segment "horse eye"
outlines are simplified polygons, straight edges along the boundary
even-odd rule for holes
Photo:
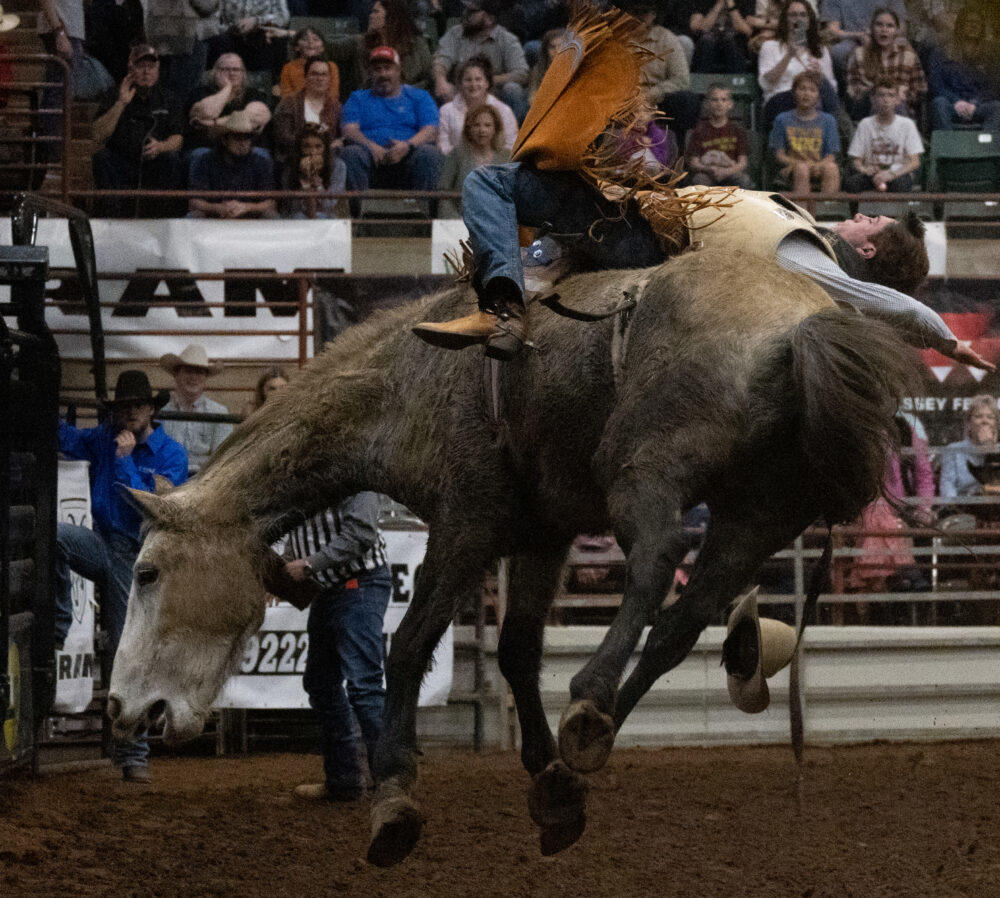
[[[141,588],[155,583],[159,575],[158,569],[154,568],[141,568],[136,573],[136,577],[137,585]]]

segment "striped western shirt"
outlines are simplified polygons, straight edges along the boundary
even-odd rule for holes
[[[385,544],[378,526],[379,498],[375,492],[362,492],[349,498],[335,508],[325,510],[295,527],[286,536],[286,554],[294,558],[308,560],[316,583],[327,588],[337,587],[363,573],[387,565]]]

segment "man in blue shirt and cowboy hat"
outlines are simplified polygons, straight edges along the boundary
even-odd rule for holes
[[[141,516],[126,499],[124,488],[155,492],[155,476],[162,476],[175,486],[187,480],[188,458],[184,448],[153,422],[153,414],[167,403],[169,395],[165,390],[154,395],[145,372],[137,370],[122,371],[115,386],[114,400],[106,402],[107,420],[95,428],[78,429],[61,420],[59,430],[60,451],[69,458],[88,461],[94,529],[60,522],[57,533],[58,557],[57,563],[56,646],[63,644],[71,622],[70,569],[100,586],[104,625],[108,635],[107,655],[113,662],[124,625],[134,563],[141,545]],[[114,764],[123,770],[123,778],[130,782],[148,782],[148,746],[144,734],[134,741],[114,746]]]

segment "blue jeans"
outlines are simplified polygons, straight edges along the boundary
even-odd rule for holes
[[[377,166],[368,148],[359,144],[348,144],[341,149],[340,156],[346,167],[346,189],[350,191],[363,191],[373,188],[419,190],[436,190],[442,156],[435,145],[424,144],[414,148],[397,164]],[[359,217],[359,202],[351,199],[350,204],[352,216]]]
[[[977,104],[976,112],[971,119],[960,119],[954,110],[953,103],[946,98],[939,96],[932,100],[931,106],[933,129],[938,130],[954,130],[954,124],[971,122],[981,124],[984,131],[1000,135],[1000,101],[989,101]]]
[[[63,642],[67,635],[72,617],[69,570],[74,571],[97,585],[101,594],[102,626],[108,634],[107,656],[113,664],[124,626],[132,577],[132,569],[141,544],[123,534],[113,534],[107,539],[96,531],[76,525],[59,522],[57,532],[56,595],[56,641]],[[143,766],[148,763],[148,743],[144,732],[134,742],[116,743],[112,759],[117,767]]]
[[[337,587],[325,591],[311,606],[308,619],[309,647],[303,686],[318,717],[326,783],[330,790],[359,788],[365,784],[353,722],[356,718],[370,763],[383,723],[385,689],[383,684],[384,650],[382,627],[391,592],[391,573],[387,566],[360,575],[356,588]]]
[[[529,165],[508,163],[481,167],[472,171],[463,183],[462,210],[475,257],[477,276],[483,286],[496,277],[504,277],[518,285],[523,293],[523,273],[518,236],[518,224],[545,229],[561,240],[584,266],[600,269],[623,267],[646,267],[662,262],[664,254],[650,226],[633,205],[629,205],[623,217],[617,205],[603,199],[574,172],[542,172]]]

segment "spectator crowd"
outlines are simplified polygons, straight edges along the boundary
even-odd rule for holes
[[[71,63],[73,96],[101,104],[93,125],[95,186],[108,189],[309,190],[331,197],[287,202],[193,199],[177,206],[111,199],[99,211],[108,216],[187,214],[199,217],[329,217],[347,212],[336,193],[380,187],[457,190],[473,166],[505,160],[549,62],[560,46],[569,17],[569,0],[446,0],[351,2],[328,0],[82,0],[41,0],[37,25],[46,49]],[[999,56],[990,50],[1000,31],[1000,6],[985,0],[626,0],[620,5],[643,24],[642,45],[654,54],[642,69],[642,89],[663,118],[638,139],[652,161],[685,169],[690,182],[823,192],[920,189],[926,142],[932,130],[972,130],[1000,134]],[[458,203],[447,203],[441,214],[458,214]]]

